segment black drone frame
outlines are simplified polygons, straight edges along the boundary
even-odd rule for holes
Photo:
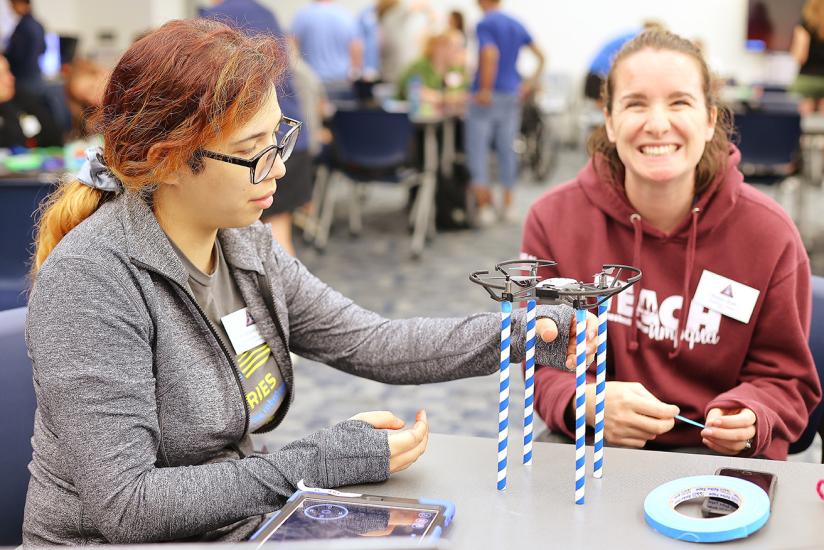
[[[499,302],[515,302],[533,300],[546,305],[567,304],[576,309],[594,309],[616,294],[621,292],[641,279],[642,271],[636,267],[618,264],[603,264],[601,272],[594,276],[595,283],[587,283],[580,281],[568,282],[559,286],[550,283],[551,280],[541,281],[537,271],[541,268],[554,266],[558,263],[550,260],[533,259],[525,260],[507,260],[495,265],[495,272],[483,271],[472,272],[469,277],[472,282],[481,285],[489,294],[492,299]],[[511,272],[528,272],[528,275],[516,275]],[[609,275],[613,278],[612,283],[607,282]],[[624,274],[628,275],[625,280],[621,278]],[[503,281],[498,283],[491,281]]]

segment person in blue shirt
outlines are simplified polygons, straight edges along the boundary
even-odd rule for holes
[[[44,53],[46,48],[44,27],[32,16],[32,9],[30,0],[11,0],[10,4],[13,10],[20,18],[10,38],[4,54],[9,64],[10,69],[15,78],[16,90],[38,93],[42,90],[43,84],[38,58]]]
[[[325,84],[337,84],[357,79],[361,75],[363,68],[363,44],[358,35],[356,21],[350,13],[330,0],[316,0],[297,12],[293,21],[291,31],[300,53]]]
[[[377,79],[380,72],[380,47],[379,16],[378,11],[381,7],[374,5],[366,8],[360,12],[357,21],[357,26],[358,34],[363,46],[363,80],[372,81]]]
[[[601,98],[601,90],[604,81],[610,70],[612,64],[612,60],[625,43],[629,42],[643,30],[647,30],[655,28],[663,28],[660,22],[652,20],[648,20],[643,22],[642,29],[636,29],[617,36],[611,39],[599,49],[591,63],[585,80],[584,91],[585,97],[592,99],[600,104]]]
[[[292,212],[310,201],[313,187],[313,160],[309,148],[310,136],[308,131],[302,131],[298,136],[298,140],[290,159],[290,168],[287,175],[279,180],[276,198],[272,205],[263,212],[261,218],[264,223],[270,224],[274,239],[294,257],[295,250],[292,238]],[[274,13],[264,6],[254,0],[224,0],[212,7],[200,11],[202,17],[217,20],[242,30],[249,34],[269,34],[279,37],[285,36]],[[305,120],[305,110],[295,90],[294,78],[290,67],[284,75],[278,90],[279,104],[284,115],[299,120]]]
[[[517,158],[512,146],[520,125],[520,95],[537,84],[543,69],[544,55],[524,26],[514,18],[499,10],[499,0],[478,0],[484,16],[477,26],[476,33],[479,46],[479,64],[471,89],[474,97],[468,108],[466,118],[466,154],[476,206],[476,225],[488,225],[495,222],[495,216],[492,210],[492,196],[489,187],[489,157],[490,143],[494,141],[498,162],[499,178],[503,186],[502,217],[509,217],[517,175]],[[535,72],[529,80],[523,83],[517,71],[516,64],[520,50],[526,45],[538,60]]]

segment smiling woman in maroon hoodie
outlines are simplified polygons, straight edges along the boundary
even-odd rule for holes
[[[591,159],[575,179],[546,193],[531,208],[525,225],[522,250],[525,255],[556,260],[559,265],[541,274],[590,280],[604,262],[630,264],[643,269],[643,280],[611,301],[605,412],[605,441],[616,445],[665,449],[704,446],[718,453],[781,459],[806,426],[808,415],[821,398],[821,389],[807,343],[811,305],[809,260],[793,223],[777,204],[745,183],[737,167],[741,155],[729,141],[730,121],[715,94],[707,65],[692,43],[670,32],[655,30],[640,34],[618,53],[603,90],[606,124],[589,139]],[[536,409],[552,431],[572,435],[574,374],[542,367],[536,372]],[[594,425],[594,377],[589,374],[587,424]],[[673,420],[677,413],[707,423],[704,430]]]

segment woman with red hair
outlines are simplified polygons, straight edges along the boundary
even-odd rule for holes
[[[352,303],[311,275],[300,262],[285,253],[258,219],[271,204],[302,123],[282,116],[275,89],[286,59],[279,43],[270,37],[249,37],[216,21],[173,21],[133,44],[112,72],[98,116],[105,147],[87,152],[88,162],[77,178],[64,181],[44,209],[39,225],[33,271],[36,277],[29,302],[27,335],[37,401],[30,480],[24,523],[25,545],[116,543],[185,540],[243,540],[256,530],[265,515],[280,507],[303,479],[310,486],[329,487],[382,480],[413,463],[425,449],[429,430],[423,410],[409,431],[389,412],[363,413],[269,453],[255,452],[249,434],[272,430],[284,419],[294,395],[290,351],[359,376],[396,384],[418,384],[493,373],[498,369],[498,315],[483,314],[461,319],[387,320]],[[571,360],[568,308],[547,307],[540,309],[538,360],[561,367]],[[524,316],[513,316],[513,361],[523,356]]]

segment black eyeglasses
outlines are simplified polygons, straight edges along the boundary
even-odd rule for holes
[[[257,184],[267,178],[270,173],[278,154],[285,163],[293,152],[302,125],[300,121],[283,116],[280,124],[285,124],[287,128],[284,135],[279,138],[280,128],[275,131],[275,144],[268,146],[248,160],[207,150],[200,150],[201,155],[215,160],[248,167],[250,171],[250,180],[251,184]]]

